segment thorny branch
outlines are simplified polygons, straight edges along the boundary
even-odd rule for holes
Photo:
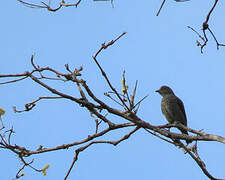
[[[69,100],[87,109],[95,121],[96,125],[94,134],[89,135],[85,139],[67,144],[60,145],[50,148],[44,147],[41,145],[35,150],[28,149],[25,147],[11,143],[11,138],[14,131],[12,129],[4,133],[0,134],[0,148],[3,149],[8,150],[18,155],[19,158],[23,164],[22,168],[17,173],[16,177],[21,177],[20,171],[28,166],[38,172],[43,171],[35,168],[31,165],[34,159],[27,163],[25,159],[33,155],[65,149],[66,149],[80,145],[84,145],[76,149],[74,158],[66,175],[65,179],[68,177],[74,165],[78,158],[78,154],[93,144],[106,143],[115,145],[127,139],[138,130],[143,128],[151,134],[177,147],[184,149],[196,162],[202,170],[205,175],[211,179],[216,180],[219,180],[213,177],[206,169],[206,167],[200,158],[197,152],[197,143],[192,147],[185,146],[180,140],[207,141],[216,141],[225,144],[225,138],[220,136],[206,133],[201,130],[196,130],[177,124],[171,124],[156,126],[139,118],[137,114],[137,109],[145,97],[135,103],[135,96],[137,89],[137,82],[131,96],[129,94],[128,89],[121,94],[113,86],[104,70],[101,66],[97,59],[98,54],[119,40],[126,33],[123,33],[116,38],[108,43],[103,43],[100,48],[93,57],[93,58],[103,77],[106,81],[109,87],[117,97],[116,101],[121,105],[121,109],[117,109],[105,103],[97,97],[95,95],[89,87],[84,79],[82,79],[82,73],[83,67],[73,70],[70,69],[69,65],[65,65],[67,73],[62,73],[49,67],[41,67],[34,64],[34,56],[31,57],[31,63],[33,70],[18,74],[0,75],[0,78],[15,78],[0,85],[12,83],[13,80],[21,81],[26,78],[29,78],[36,83],[57,96],[51,97],[42,96],[31,102],[25,105],[25,110],[19,111],[15,109],[16,112],[31,111],[39,101],[45,99],[56,99],[61,98]],[[75,83],[79,93],[79,97],[75,97],[64,93],[50,86],[42,81],[42,80],[47,78],[43,74],[46,72],[50,72],[57,77],[59,81],[64,83],[69,82]],[[129,128],[134,126],[134,129],[117,141],[112,141],[104,140],[100,141],[95,139],[101,137],[110,132],[114,132],[118,129],[125,128]],[[103,110],[107,111],[109,115],[114,115],[129,122],[118,124],[116,124],[109,119],[109,117],[103,114]],[[177,127],[185,129],[195,135],[190,136],[185,134],[172,133],[167,129],[172,127]],[[108,124],[107,128],[99,132],[99,126],[103,123]],[[47,80],[50,81],[56,78],[48,77]],[[125,74],[123,87],[124,85],[126,88]]]

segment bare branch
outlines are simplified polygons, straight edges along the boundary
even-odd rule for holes
[[[185,149],[185,150],[195,161],[201,169],[203,172],[209,179],[214,180],[225,180],[223,179],[219,179],[214,177],[207,171],[205,163],[201,160],[199,156],[195,156],[188,148],[181,143],[180,142],[180,146],[184,149]]]
[[[77,2],[73,3],[66,3],[65,0],[61,0],[61,2],[59,3],[57,8],[52,8],[50,5],[50,3],[48,4],[42,1],[40,2],[42,5],[35,4],[26,2],[26,1],[21,0],[17,0],[25,6],[26,6],[30,8],[46,9],[49,11],[54,12],[58,11],[59,10],[63,7],[75,7],[77,8],[79,4],[80,4],[82,0],[77,0]],[[113,2],[113,0],[110,0],[111,2],[112,7],[114,7]],[[92,0],[95,1],[107,1],[105,0]]]
[[[166,0],[163,0],[163,1],[156,15],[157,16],[158,16]]]
[[[75,150],[75,156],[71,165],[64,179],[65,180],[67,179],[75,163],[78,159],[78,157],[79,153],[83,151],[89,147],[94,144],[111,144],[115,146],[119,144],[121,142],[127,139],[134,133],[139,129],[140,129],[140,127],[136,127],[136,128],[124,136],[120,139],[116,141],[93,141],[86,145],[79,148]]]
[[[13,107],[14,111],[14,112],[19,113],[32,110],[33,108],[34,107],[35,107],[37,102],[43,99],[59,99],[64,97],[39,97],[39,98],[29,103],[25,104],[25,110],[17,110],[15,106]]]
[[[225,46],[225,44],[218,43],[217,39],[216,38],[216,37],[212,31],[209,27],[208,20],[209,22],[210,17],[218,2],[218,0],[215,0],[213,5],[209,12],[208,13],[206,17],[206,19],[203,23],[202,25],[202,29],[204,37],[204,38],[195,30],[191,27],[189,25],[188,28],[189,28],[193,31],[200,37],[203,42],[203,44],[201,44],[198,40],[197,42],[197,46],[200,46],[201,50],[201,53],[203,53],[203,48],[207,45],[208,39],[206,34],[206,30],[208,30],[213,37],[214,41],[215,40],[217,47],[217,51],[219,48],[219,46]]]
[[[122,99],[116,89],[113,87],[106,74],[98,62],[97,59],[98,54],[104,49],[105,49],[110,46],[112,45],[119,39],[124,35],[127,33],[125,32],[122,33],[122,34],[118,36],[115,40],[113,40],[107,44],[105,46],[105,43],[102,44],[102,46],[93,57],[94,60],[101,72],[103,76],[107,82],[107,83],[112,90],[116,95],[127,110],[129,109],[126,104]]]

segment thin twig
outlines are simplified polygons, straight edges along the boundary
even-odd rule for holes
[[[157,16],[158,16],[166,0],[163,0],[163,1],[156,15]]]
[[[130,111],[139,105],[140,105],[141,102],[149,96],[150,95],[147,95],[144,97],[136,103]]]
[[[123,33],[116,38],[116,39],[111,41],[107,44],[105,45],[103,42],[102,46],[93,57],[94,60],[101,72],[103,76],[107,82],[107,83],[111,89],[116,95],[120,100],[121,102],[127,110],[129,109],[126,104],[122,99],[116,89],[113,87],[106,74],[98,62],[97,59],[98,54],[104,49],[105,49],[110,46],[112,45],[119,39],[127,33],[125,32],[123,32]]]
[[[71,164],[69,169],[64,179],[65,180],[67,179],[71,171],[74,166],[75,162],[79,159],[78,158],[79,153],[83,151],[89,147],[94,144],[111,144],[115,146],[122,142],[123,141],[127,139],[134,133],[139,129],[140,129],[140,127],[136,127],[136,128],[127,134],[123,136],[123,137],[116,141],[93,141],[86,145],[79,148],[75,150],[75,155],[73,159],[72,164]]]
[[[131,96],[131,100],[130,109],[133,109],[135,97],[137,88],[138,81],[136,79],[135,86],[133,92]]]

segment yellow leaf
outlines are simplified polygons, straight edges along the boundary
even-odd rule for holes
[[[122,91],[123,95],[124,94],[126,93],[125,82],[125,80],[124,75],[121,81]]]
[[[0,115],[4,115],[5,114],[5,110],[4,109],[0,107]]]
[[[47,174],[46,170],[50,167],[50,164],[47,164],[42,170],[43,176],[46,176]]]

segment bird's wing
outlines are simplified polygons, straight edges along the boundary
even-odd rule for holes
[[[176,96],[177,103],[184,116],[184,122],[181,123],[186,126],[187,126],[187,121],[186,114],[183,102],[177,97]]]
[[[163,99],[162,108],[163,113],[166,117],[167,120],[171,123],[175,122],[179,122],[184,125],[186,126],[187,124],[186,116],[183,103],[182,102],[179,98],[174,95],[170,95],[172,96],[165,97],[165,99]]]

